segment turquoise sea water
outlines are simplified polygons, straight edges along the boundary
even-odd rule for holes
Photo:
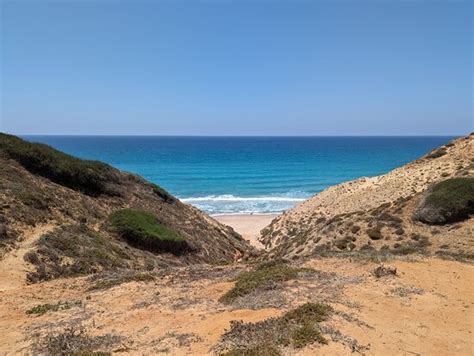
[[[79,157],[104,161],[120,169],[136,173],[161,186],[184,201],[212,214],[259,213],[277,213],[292,207],[296,204],[331,185],[363,176],[379,175],[419,157],[436,147],[448,142],[453,137],[194,137],[118,136],[25,136],[28,140],[46,143],[56,148]]]

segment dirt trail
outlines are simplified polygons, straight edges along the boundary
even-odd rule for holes
[[[26,252],[28,252],[37,240],[44,234],[54,229],[56,225],[49,223],[47,224],[40,225],[25,231],[20,242],[18,248],[13,250],[6,254],[0,262],[0,292],[3,291],[22,287],[26,285],[26,281],[25,279],[26,275],[31,269],[31,265],[25,262],[23,258]]]

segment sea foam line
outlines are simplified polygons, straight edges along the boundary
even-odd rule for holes
[[[242,197],[231,195],[221,195],[217,196],[213,195],[212,196],[198,197],[193,197],[181,199],[181,201],[190,203],[191,202],[214,201],[229,201],[233,202],[242,201],[254,201],[259,202],[257,201],[268,202],[295,202],[307,200],[305,198],[287,197],[266,196],[250,197]]]

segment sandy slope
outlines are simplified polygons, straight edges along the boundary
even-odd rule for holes
[[[134,353],[211,354],[231,320],[257,321],[280,314],[288,307],[253,309],[221,305],[216,299],[233,285],[229,280],[242,266],[180,269],[151,283],[129,283],[104,291],[85,291],[90,284],[86,278],[66,279],[0,291],[0,353],[27,352],[48,333],[62,330],[69,325],[80,324],[86,326],[90,335],[114,334],[123,337],[122,341],[111,349]],[[283,288],[290,304],[300,304],[307,300],[324,299],[324,289],[333,289],[335,280],[342,287],[341,293],[326,300],[339,312],[323,327],[335,329],[365,349],[364,353],[371,355],[415,355],[419,354],[470,355],[473,349],[474,266],[468,264],[437,259],[428,259],[416,261],[395,260],[388,263],[398,269],[399,276],[377,279],[370,273],[377,264],[337,259],[310,260],[305,264],[316,269],[336,273],[330,281],[297,300],[291,298],[299,284],[289,283]],[[40,316],[26,315],[25,311],[35,305],[60,301],[81,301],[82,305]],[[351,355],[350,343],[339,341],[323,346],[313,346],[302,350],[300,354]],[[8,283],[2,274],[0,284]]]
[[[401,247],[409,246],[413,235],[428,237],[430,246],[428,250],[433,253],[438,253],[446,245],[456,254],[473,253],[474,218],[461,223],[435,227],[414,221],[412,217],[423,197],[423,193],[434,183],[453,177],[474,177],[474,134],[466,137],[457,139],[433,152],[444,151],[441,155],[429,155],[409,163],[386,174],[374,177],[366,177],[333,186],[316,195],[274,219],[270,225],[264,229],[259,239],[272,253],[289,258],[314,255],[323,248],[334,251],[357,250],[368,247],[378,250],[384,248],[392,250]],[[382,238],[373,239],[369,236],[368,230],[380,225]],[[353,232],[353,225],[359,230]]]

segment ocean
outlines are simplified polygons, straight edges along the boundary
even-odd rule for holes
[[[332,185],[364,176],[372,176],[385,173],[423,155],[432,149],[449,141],[453,137],[171,137],[149,136],[25,136],[30,141],[41,142],[78,157],[104,161],[119,169],[135,173],[161,186],[180,199],[211,214],[264,214],[279,213]]]

